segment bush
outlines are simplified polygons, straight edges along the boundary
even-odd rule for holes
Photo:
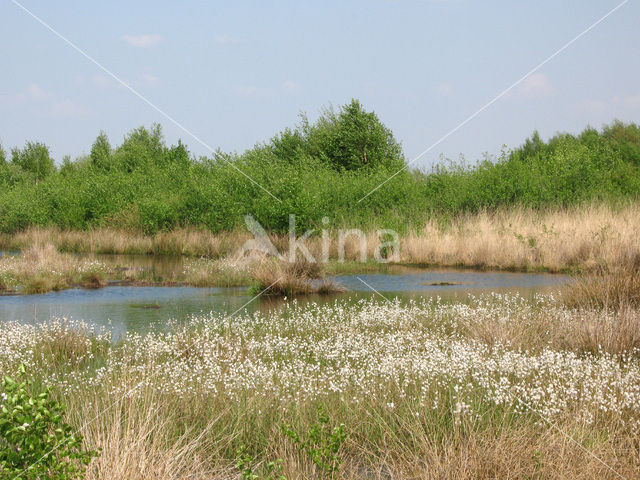
[[[287,232],[290,214],[295,214],[297,231],[327,228],[392,228],[401,233],[420,226],[432,216],[446,219],[456,215],[517,205],[537,208],[568,206],[583,202],[638,199],[640,190],[640,127],[616,122],[600,131],[588,127],[579,135],[559,134],[545,142],[536,132],[521,146],[496,158],[487,157],[475,165],[451,162],[437,166],[430,172],[399,170],[405,165],[401,147],[375,113],[366,111],[356,99],[338,110],[326,109],[314,124],[303,117],[300,124],[241,154],[216,152],[211,157],[194,158],[182,143],[168,147],[164,142],[160,126],[141,127],[128,134],[121,145],[112,148],[103,132],[95,141],[90,155],[65,164],[60,172],[50,168],[48,152],[42,144],[29,144],[22,150],[14,149],[12,162],[0,162],[0,233],[12,233],[33,226],[55,226],[65,229],[86,229],[98,226],[126,224],[127,228],[150,233],[177,228],[205,228],[215,233],[244,227],[244,215],[250,214],[271,232]],[[329,225],[322,222],[324,216],[330,219]]]
[[[33,383],[29,381],[17,382],[7,376],[2,383],[0,414],[0,478],[28,480],[32,479],[69,480],[81,478],[84,474],[86,467],[97,452],[82,450],[83,437],[74,431],[72,427],[62,421],[66,407],[51,399],[49,389],[37,394],[32,394]],[[21,377],[25,375],[25,368],[20,366]]]
[[[50,157],[49,151],[47,146],[38,142],[28,142],[23,149],[16,148],[12,149],[12,163],[32,175],[36,183],[51,175],[55,170],[54,160]]]

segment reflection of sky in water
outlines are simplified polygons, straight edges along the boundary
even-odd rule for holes
[[[193,314],[214,311],[229,315],[252,299],[245,288],[139,287],[108,287],[96,290],[75,289],[38,295],[20,296],[0,296],[0,320],[14,320],[31,323],[45,321],[53,317],[83,320],[90,324],[107,327],[118,337],[128,330],[143,331],[150,328],[159,328],[170,319],[181,320]],[[339,276],[335,279],[350,290],[343,294],[323,297],[315,296],[298,298],[298,303],[310,301],[331,302],[338,298],[354,301],[363,298],[379,298],[358,277],[388,298],[399,297],[403,299],[436,296],[446,300],[464,300],[468,294],[482,294],[490,291],[519,293],[524,296],[531,296],[538,292],[550,291],[568,281],[569,277],[562,275],[482,272],[439,270],[396,269],[401,274],[367,274]],[[268,310],[279,305],[284,300],[280,299],[259,298],[245,307],[248,311]],[[432,285],[447,282],[453,285]]]

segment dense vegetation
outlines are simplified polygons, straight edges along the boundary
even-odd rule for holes
[[[450,215],[518,204],[532,207],[565,206],[586,201],[637,198],[640,191],[640,126],[616,122],[600,131],[588,127],[581,135],[558,134],[545,143],[536,133],[520,147],[472,165],[453,163],[439,166],[429,173],[405,168],[363,201],[359,200],[407,164],[399,144],[374,113],[368,112],[355,100],[336,111],[328,109],[312,124],[303,115],[300,124],[241,154],[217,152],[210,157],[195,158],[181,142],[171,147],[164,143],[160,125],[132,130],[118,147],[112,147],[106,135],[101,133],[93,144],[90,155],[71,160],[67,156],[57,167],[44,144],[29,141],[24,148],[14,148],[7,154],[0,147],[0,232],[11,233],[36,225],[76,229],[107,226],[151,233],[178,227],[206,228],[214,232],[234,229],[243,223],[243,216],[249,213],[274,232],[287,230],[289,213],[296,214],[298,228],[321,227],[324,215],[332,219],[331,225],[370,226],[379,225],[400,230],[423,222],[432,215]]]

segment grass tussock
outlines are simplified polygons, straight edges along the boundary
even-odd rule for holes
[[[311,262],[299,255],[294,262],[271,259],[264,259],[256,263],[251,269],[251,275],[255,283],[251,289],[256,293],[264,291],[265,295],[293,296],[303,294],[326,294],[344,292],[345,288],[333,280],[324,278],[324,266],[316,262]]]

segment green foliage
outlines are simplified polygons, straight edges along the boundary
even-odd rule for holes
[[[32,479],[71,480],[83,477],[86,467],[97,452],[83,450],[83,437],[75,432],[72,427],[63,421],[65,407],[50,398],[50,392],[46,390],[38,394],[32,394],[33,384],[29,381],[18,382],[6,376],[2,383],[0,414],[0,478],[28,480]],[[25,375],[25,368],[20,366],[21,377]]]
[[[22,170],[31,174],[36,182],[44,179],[50,175],[55,171],[54,160],[50,157],[48,147],[40,142],[27,142],[23,149],[16,148],[12,149],[12,163],[17,166]]]
[[[244,215],[250,214],[270,231],[287,232],[290,214],[295,214],[297,231],[326,228],[321,219],[329,216],[329,228],[392,228],[400,233],[419,227],[428,217],[448,218],[461,213],[518,205],[539,208],[547,206],[567,206],[583,202],[638,199],[640,188],[640,126],[616,122],[600,131],[588,128],[578,136],[559,134],[545,142],[536,132],[519,148],[501,153],[497,158],[487,157],[474,165],[450,162],[439,165],[429,172],[407,171],[399,143],[373,112],[367,112],[356,99],[338,110],[326,109],[314,124],[303,116],[300,124],[241,154],[217,152],[208,157],[194,158],[182,143],[166,146],[160,126],[140,127],[126,136],[121,145],[112,148],[104,132],[95,140],[89,156],[65,161],[57,172],[44,145],[30,142],[23,150],[13,149],[11,162],[0,162],[0,232],[11,233],[33,226],[85,229],[100,226],[132,228],[148,233],[179,228],[205,228],[215,232],[244,228]]]
[[[103,170],[109,170],[112,165],[112,150],[107,136],[105,132],[101,131],[93,144],[90,155],[91,163],[95,168]]]
[[[148,169],[154,166],[161,165],[165,147],[161,125],[155,124],[149,130],[144,127],[140,127],[134,130],[126,136],[122,145],[116,149],[113,156],[116,163],[120,169],[130,172],[136,169]]]
[[[398,170],[404,166],[404,160],[400,146],[389,129],[382,124],[374,112],[366,112],[358,100],[353,100],[336,112],[332,109],[326,109],[315,124],[311,124],[303,114],[301,125],[294,131],[288,129],[272,139],[270,147],[277,158],[294,162],[301,156],[308,156],[324,162],[337,170],[358,170],[382,167]]]
[[[331,427],[329,418],[321,405],[318,408],[318,421],[312,425],[308,433],[302,435],[297,432],[289,425],[283,425],[281,430],[302,450],[308,454],[315,465],[330,478],[334,478],[342,461],[340,451],[347,437],[345,425],[341,423],[337,426]]]
[[[265,480],[286,480],[286,476],[283,475],[282,470],[282,459],[267,462],[262,469],[262,476],[255,472],[261,470],[256,468],[256,459],[248,453],[245,446],[241,445],[236,452],[236,466],[241,473],[241,480],[257,480],[261,478]]]

